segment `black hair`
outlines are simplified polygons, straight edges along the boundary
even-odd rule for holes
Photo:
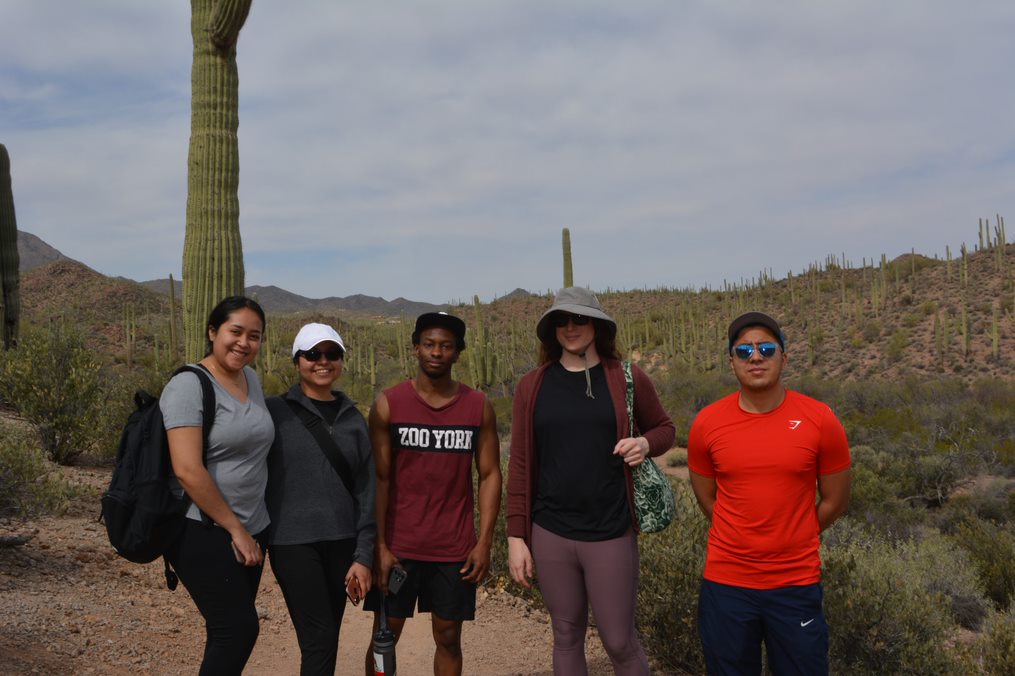
[[[206,325],[206,356],[212,353],[213,347],[211,339],[207,335],[209,330],[217,331],[228,319],[234,312],[246,308],[256,313],[262,322],[262,332],[266,325],[265,313],[259,304],[254,300],[244,296],[229,296],[220,301],[213,309],[209,315]]]

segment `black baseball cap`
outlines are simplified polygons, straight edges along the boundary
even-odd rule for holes
[[[752,311],[743,314],[734,319],[728,329],[728,351],[732,351],[736,339],[741,332],[746,328],[753,326],[761,326],[769,330],[776,338],[781,348],[785,351],[785,337],[777,321],[770,316],[762,312]]]
[[[417,317],[412,338],[412,345],[418,345],[422,331],[429,328],[438,327],[447,329],[456,337],[459,351],[465,350],[465,342],[466,326],[463,320],[451,314],[442,311],[425,313]]]

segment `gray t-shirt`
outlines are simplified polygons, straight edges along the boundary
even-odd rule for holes
[[[256,373],[246,366],[244,372],[248,386],[248,400],[241,403],[211,377],[216,399],[215,419],[210,432],[206,462],[208,471],[227,503],[250,534],[261,533],[270,523],[264,499],[267,480],[267,455],[274,438],[274,429]],[[196,374],[185,372],[172,378],[161,393],[160,404],[166,430],[181,427],[201,427],[203,422],[202,390]],[[200,509],[192,504],[186,517],[200,521]]]

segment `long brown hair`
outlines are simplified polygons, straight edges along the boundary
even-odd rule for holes
[[[622,355],[616,344],[616,335],[613,325],[597,318],[592,318],[595,329],[594,343],[598,354],[601,359],[610,358],[617,360],[622,359]],[[540,365],[561,360],[563,348],[556,339],[556,331],[547,331],[547,340],[540,340],[539,359]]]

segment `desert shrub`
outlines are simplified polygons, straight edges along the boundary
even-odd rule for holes
[[[686,467],[688,462],[687,451],[682,449],[673,451],[667,460],[667,465],[670,467]]]
[[[987,621],[979,643],[983,662],[984,672],[991,674],[1015,674],[1015,606],[1002,613],[992,613]]]
[[[845,520],[833,526],[823,551],[824,571],[825,609],[830,628],[830,657],[833,672],[856,674],[960,674],[969,671],[947,647],[946,642],[953,630],[951,601],[945,593],[933,588],[936,578],[924,574],[935,563],[919,564],[921,557],[928,554],[946,562],[949,570],[955,570],[956,560],[943,552],[952,550],[925,548],[912,540],[894,542],[879,534],[865,531]]]
[[[675,521],[664,532],[640,536],[641,560],[641,576],[638,600],[638,631],[646,650],[670,668],[681,669],[691,673],[704,672],[704,663],[697,631],[697,598],[704,564],[708,524],[698,507],[688,484],[683,481],[673,482],[677,506]]]
[[[18,425],[0,422],[0,517],[29,517],[41,514],[62,512],[66,507],[69,496],[69,489],[66,482],[47,461],[35,435]]]
[[[102,394],[102,377],[100,364],[92,352],[86,348],[82,336],[69,327],[54,324],[46,328],[26,332],[16,349],[0,353],[0,396],[18,409],[23,416],[37,425],[42,444],[51,459],[62,464],[70,464],[91,445],[99,414],[106,403]]]
[[[957,526],[953,536],[957,545],[968,551],[974,567],[980,579],[987,596],[1002,610],[1008,609],[1015,597],[1015,529],[1010,525],[1000,525],[978,518],[968,518]]]

